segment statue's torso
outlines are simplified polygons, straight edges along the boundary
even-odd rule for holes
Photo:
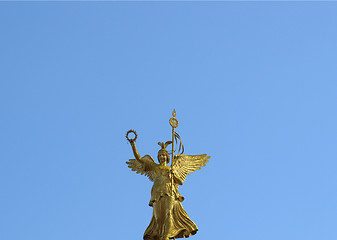
[[[154,183],[151,192],[151,201],[155,201],[159,200],[161,196],[165,196],[166,195],[171,196],[171,180],[170,175],[171,169],[169,166],[165,166],[157,165],[155,169],[154,170],[154,175],[155,175],[154,179]]]

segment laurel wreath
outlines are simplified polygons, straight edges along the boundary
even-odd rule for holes
[[[137,134],[135,130],[130,130],[126,133],[126,137],[129,142],[134,141],[136,141],[138,135]],[[129,135],[131,133],[132,133],[136,136],[132,139],[132,137],[130,140]]]

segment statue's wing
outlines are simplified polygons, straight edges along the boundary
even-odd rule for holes
[[[207,163],[210,156],[207,156],[207,154],[197,155],[190,155],[178,154],[180,155],[176,155],[173,163],[172,168],[174,174],[174,178],[176,182],[180,185],[182,185],[186,178],[191,172],[195,172],[195,170],[199,170],[202,167]]]
[[[136,173],[139,173],[146,176],[152,181],[154,181],[154,173],[153,171],[156,165],[157,165],[153,159],[150,155],[146,155],[140,160],[142,160],[141,162],[136,160],[137,159],[129,159],[129,161],[125,163],[127,163],[129,168],[131,168],[132,171],[136,171]]]

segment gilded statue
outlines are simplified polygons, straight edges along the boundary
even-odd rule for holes
[[[126,136],[131,145],[135,159],[131,159],[127,162],[128,166],[131,170],[146,176],[153,182],[149,206],[153,208],[153,215],[149,225],[146,230],[143,236],[143,240],[166,240],[180,238],[186,238],[195,234],[198,230],[197,226],[190,218],[184,209],[181,203],[184,201],[184,197],[179,194],[178,187],[183,184],[187,176],[192,172],[199,169],[205,165],[210,157],[205,154],[199,155],[183,155],[184,149],[179,135],[175,132],[175,128],[178,127],[175,110],[173,116],[170,120],[170,124],[172,127],[172,141],[162,142],[158,143],[161,147],[158,153],[158,165],[149,154],[141,157],[136,147],[135,142],[138,134],[133,130],[129,130]],[[171,166],[167,166],[170,161],[170,156],[166,148],[171,144],[172,146],[172,154],[171,159],[173,159]],[[178,154],[174,155],[175,152],[174,145],[179,140],[180,142]],[[134,138],[130,139],[128,135],[134,133]]]

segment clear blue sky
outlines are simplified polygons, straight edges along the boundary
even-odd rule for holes
[[[125,137],[126,130],[134,129],[139,133],[137,144],[141,155],[150,154],[155,158],[159,149],[157,142],[169,140],[171,131],[168,121],[175,107],[180,125],[177,130],[184,142],[186,154],[208,153],[212,158],[206,167],[190,176],[180,190],[185,199],[183,206],[199,228],[198,234],[190,239],[261,240],[336,240],[337,233],[337,2],[183,2],[0,2],[0,133],[0,240],[82,240],[141,239],[152,215],[152,210],[149,206],[151,183],[148,179],[129,170],[124,162],[133,156]]]

